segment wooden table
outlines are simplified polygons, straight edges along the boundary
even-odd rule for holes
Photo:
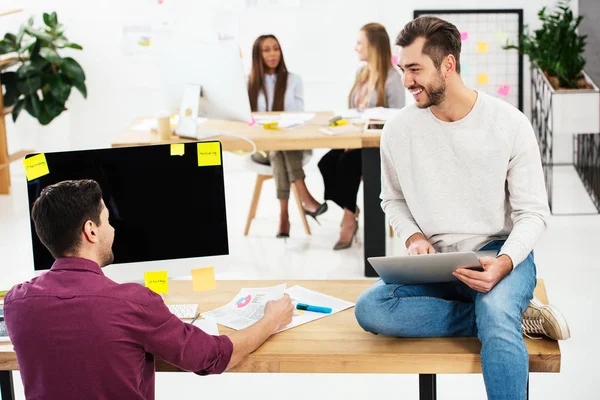
[[[435,399],[436,385],[436,374],[458,374],[481,373],[480,344],[478,338],[396,338],[370,334],[360,328],[354,316],[354,308],[344,311],[274,335],[262,346],[234,368],[232,372],[289,373],[338,373],[419,374],[421,399]],[[165,296],[165,302],[174,304],[198,302],[200,312],[208,311],[228,303],[242,287],[265,287],[287,282],[288,286],[298,285],[349,301],[354,302],[363,291],[373,284],[374,280],[321,281],[218,281],[216,290],[193,293],[191,281],[169,281],[170,293]],[[558,343],[549,339],[535,340],[525,339],[529,355],[529,372],[560,372],[561,355]],[[12,399],[4,389],[13,386],[9,370],[18,370],[16,356],[10,344],[0,344],[0,381],[3,399]],[[181,370],[157,358],[156,371],[179,371]],[[548,302],[543,282],[539,279],[535,294],[544,303]],[[220,333],[225,335],[233,331],[229,328],[219,326]]]
[[[224,151],[250,151],[253,147],[245,140],[227,135],[209,136],[220,131],[243,136],[253,141],[258,150],[303,150],[319,148],[346,149],[362,149],[362,163],[364,211],[364,264],[366,277],[376,277],[377,273],[367,261],[367,257],[385,256],[386,230],[385,216],[380,206],[381,174],[379,147],[381,132],[361,132],[338,135],[323,134],[320,129],[326,127],[329,119],[334,115],[330,112],[317,112],[314,118],[305,125],[292,129],[266,130],[260,125],[250,126],[246,123],[233,121],[211,120],[198,125],[197,134],[208,135],[204,140],[220,140]],[[163,141],[158,134],[150,131],[138,131],[131,128],[148,118],[140,117],[112,143],[112,147],[136,146],[198,141],[197,139],[188,139],[175,136]],[[258,115],[269,115],[269,113],[258,113]]]

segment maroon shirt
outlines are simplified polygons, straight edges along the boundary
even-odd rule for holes
[[[229,362],[234,348],[228,336],[210,336],[195,326],[183,322],[170,312],[159,295],[136,283],[118,284],[106,277],[95,262],[81,258],[57,259],[49,271],[30,281],[14,286],[5,298],[4,309],[7,330],[15,349],[27,399],[155,399],[155,376],[154,355],[178,367],[201,375],[223,373]]]

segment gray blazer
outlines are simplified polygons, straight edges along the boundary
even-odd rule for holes
[[[390,67],[385,86],[385,93],[387,105],[387,108],[403,108],[405,105],[404,87],[402,82],[402,78],[399,72],[392,67]],[[376,107],[377,99],[377,91],[373,89],[370,95],[369,108],[373,108]],[[351,94],[351,101],[350,108],[355,108],[354,99],[357,89],[356,87]],[[357,72],[357,76],[366,67],[362,66]]]

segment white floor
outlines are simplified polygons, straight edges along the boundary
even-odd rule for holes
[[[331,249],[337,239],[341,211],[330,202],[330,209],[321,219],[321,226],[311,222],[312,237],[304,233],[295,204],[290,209],[292,223],[291,238],[286,242],[276,238],[278,209],[272,181],[266,183],[255,222],[248,237],[242,236],[255,176],[242,168],[241,158],[227,153],[224,157],[230,249],[230,256],[114,266],[105,267],[105,273],[118,282],[142,280],[144,271],[168,269],[171,277],[186,277],[191,269],[209,265],[215,266],[217,279],[363,279],[363,261],[362,234],[351,249],[334,253]],[[597,248],[600,236],[600,216],[551,217],[549,229],[535,249],[539,277],[544,278],[551,301],[561,309],[569,321],[573,338],[562,343],[562,372],[558,374],[531,374],[531,399],[600,399],[595,383],[600,376],[596,361],[600,353],[595,336],[600,328],[600,314],[595,308],[596,301],[600,302],[600,292],[597,288],[600,276]],[[418,399],[417,375],[233,374],[203,377],[180,373],[159,373],[156,380],[157,399],[230,398],[265,399],[356,399],[377,398]],[[19,162],[12,165],[13,189],[11,196],[0,196],[0,290],[33,276],[29,219],[26,196],[25,178]],[[443,400],[458,399],[465,400],[486,398],[481,375],[447,375],[438,377],[438,399]],[[572,188],[561,189],[555,185],[555,203],[568,210],[588,209],[589,203],[585,193],[574,197]],[[321,152],[316,152],[312,162],[307,167],[307,184],[317,199],[322,200],[322,181],[316,165]],[[398,254],[404,249],[397,239],[388,239],[388,254]],[[17,372],[15,379],[17,398],[23,399],[23,389]]]

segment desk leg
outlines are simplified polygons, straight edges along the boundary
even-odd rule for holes
[[[529,400],[529,376],[530,376],[528,373],[528,377],[526,389],[526,399]]]
[[[436,400],[437,396],[436,385],[436,374],[419,374],[419,391],[420,395],[419,400]]]
[[[365,277],[378,277],[377,273],[367,261],[367,257],[381,256],[385,256],[386,236],[386,231],[385,216],[381,208],[380,202],[381,184],[381,173],[380,148],[362,148],[362,163],[364,207],[364,255]]]
[[[0,371],[0,396],[2,400],[14,400],[15,396],[14,395],[14,391],[12,375],[12,371]]]

